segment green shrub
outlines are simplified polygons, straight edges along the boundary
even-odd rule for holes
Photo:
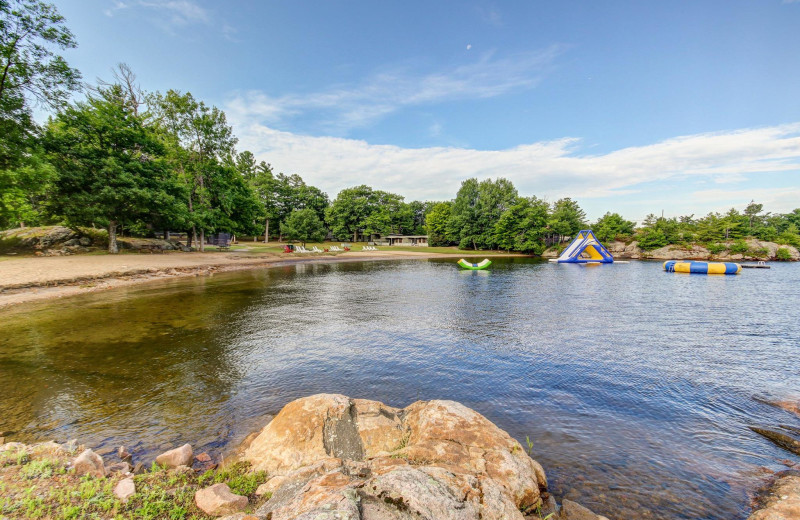
[[[663,231],[657,230],[645,229],[640,231],[638,238],[638,247],[644,251],[647,251],[660,248],[665,246],[669,243]]]
[[[776,252],[776,260],[783,261],[788,261],[792,260],[792,256],[790,250],[785,247],[779,247]]]
[[[746,254],[750,249],[748,245],[745,241],[740,239],[735,241],[734,243],[730,245],[729,249],[732,254]]]
[[[708,244],[706,247],[709,251],[712,254],[716,255],[726,250],[727,249],[726,245],[718,243],[714,243],[712,244]]]
[[[759,258],[767,258],[769,255],[769,250],[763,246],[758,248],[753,248],[748,251],[748,256]]]

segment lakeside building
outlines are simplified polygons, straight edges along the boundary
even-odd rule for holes
[[[373,235],[372,241],[377,245],[392,246],[421,246],[428,247],[428,235],[407,235],[389,234],[391,235],[381,236]]]

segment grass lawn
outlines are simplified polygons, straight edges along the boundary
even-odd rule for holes
[[[377,246],[378,250],[388,252],[397,251],[426,253],[457,254],[465,256],[483,256],[507,254],[505,251],[483,250],[474,251],[470,250],[459,250],[456,246],[446,247],[426,247],[404,246]],[[268,252],[269,253],[283,253],[283,248],[286,243],[276,242],[271,242],[267,243],[242,240],[231,247],[231,250],[248,250],[254,253]],[[315,246],[323,250],[332,246],[340,246],[344,242],[336,241],[337,242],[306,243],[306,248],[310,249]],[[367,244],[363,242],[359,243],[345,242],[351,244],[351,251],[358,252]],[[207,251],[216,250],[215,246],[206,246]],[[297,243],[294,245],[301,245]]]

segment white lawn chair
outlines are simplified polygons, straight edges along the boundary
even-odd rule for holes
[[[324,252],[317,247],[317,246],[313,246],[311,252],[316,253],[321,253]]]

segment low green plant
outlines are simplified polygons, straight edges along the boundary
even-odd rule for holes
[[[711,243],[706,246],[710,253],[716,255],[726,250],[727,249],[726,245],[718,243]]]
[[[746,254],[750,249],[748,245],[745,241],[740,239],[735,241],[734,243],[729,246],[729,249],[732,254]]]
[[[533,443],[530,439],[529,436],[526,435],[527,452],[529,456],[532,456],[534,444]]]
[[[20,472],[21,477],[28,479],[50,478],[55,472],[63,473],[64,469],[52,461],[47,459],[40,460],[36,460],[24,465]]]
[[[207,472],[199,477],[198,482],[202,485],[209,485],[217,483],[227,483],[233,493],[246,496],[254,494],[259,485],[267,480],[267,473],[263,471],[249,472],[250,464],[245,462],[238,462],[230,467],[212,472]]]
[[[752,257],[761,259],[762,258],[767,258],[769,255],[769,250],[763,246],[758,248],[754,248],[749,250],[747,254]]]
[[[781,247],[776,250],[776,260],[783,261],[791,261],[792,257],[791,253],[789,249],[785,247]]]

